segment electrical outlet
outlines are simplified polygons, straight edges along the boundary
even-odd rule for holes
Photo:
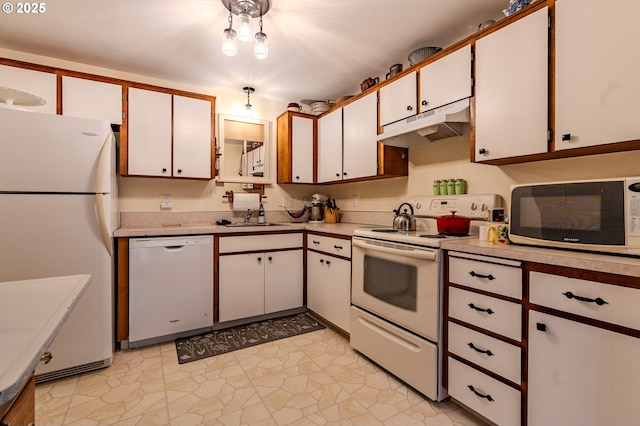
[[[161,200],[161,208],[165,209],[169,209],[172,208],[172,199],[170,194],[163,194]]]
[[[283,199],[283,203],[284,207],[289,207],[287,208],[293,207],[293,199],[290,197],[284,197]]]
[[[253,189],[254,187],[255,186],[251,183],[243,183],[242,186],[243,189]]]
[[[357,195],[352,195],[352,207],[356,207],[357,205]]]

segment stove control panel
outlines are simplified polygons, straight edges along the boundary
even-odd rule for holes
[[[408,197],[408,202],[414,207],[414,216],[429,217],[434,217],[446,215],[454,211],[458,215],[478,220],[491,220],[490,216],[493,209],[501,207],[501,196],[497,194],[481,194],[479,195],[469,194],[464,195],[444,196],[416,196]]]

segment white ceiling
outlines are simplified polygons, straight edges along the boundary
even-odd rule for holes
[[[0,18],[0,47],[73,61],[208,88],[241,89],[248,85],[256,88],[256,95],[280,102],[297,102],[303,99],[326,100],[359,93],[359,83],[368,77],[384,77],[390,65],[401,62],[407,68],[409,52],[424,46],[446,47],[474,33],[480,23],[490,19],[499,20],[509,0],[272,0],[272,8],[264,18],[264,29],[269,41],[269,57],[262,61],[253,58],[253,43],[239,42],[237,57],[225,57],[221,50],[221,36],[228,23],[228,14],[220,0],[52,0],[45,3],[46,11],[41,14],[1,13]]]

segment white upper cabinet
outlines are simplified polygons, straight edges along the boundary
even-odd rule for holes
[[[113,124],[121,125],[123,116],[122,107],[122,85],[81,78],[62,76],[62,114],[66,116],[71,116],[106,120]]]
[[[640,36],[636,19],[640,14],[640,2],[623,0],[591,1],[586,4],[583,0],[555,0],[556,25],[555,99],[556,103],[554,140],[556,150],[584,147],[631,140],[640,139],[640,128],[637,123],[638,119],[637,104],[640,93],[640,55],[636,53]]]
[[[318,183],[336,181],[342,179],[342,145],[343,141],[342,126],[343,119],[342,117],[343,109],[337,109],[319,118],[317,123],[318,129],[318,149],[317,156],[318,178]]]
[[[417,73],[414,71],[380,88],[380,125],[383,126],[409,117],[418,113],[417,102]]]
[[[45,101],[45,105],[31,105],[31,102],[26,102],[27,105],[19,105],[25,103],[15,100],[15,106],[24,109],[44,113],[56,114],[57,96],[57,78],[55,73],[31,70],[24,68],[10,66],[0,65],[0,86],[25,92],[35,95]]]
[[[293,182],[306,183],[313,183],[314,137],[314,123],[313,119],[304,117],[292,116],[292,127],[291,131],[292,135],[292,172]]]
[[[173,95],[169,93],[133,88],[128,89],[128,147],[127,154],[129,175],[211,179],[212,104],[209,100]]]
[[[476,41],[475,118],[475,161],[482,161],[542,153],[548,152],[548,8],[543,8]]]
[[[419,71],[420,92],[419,99],[419,112],[421,113],[462,99],[471,97],[472,93],[472,63],[471,45],[465,45],[465,46],[423,67]]]
[[[128,95],[128,175],[161,176],[170,177],[172,173],[171,163],[172,151],[172,94],[134,88],[129,88]]]
[[[373,92],[343,107],[343,179],[350,179],[375,176],[377,172],[378,151],[377,146],[377,93]]]
[[[211,101],[174,95],[173,100],[173,176],[177,177],[200,178],[211,179],[211,162],[212,118]]]

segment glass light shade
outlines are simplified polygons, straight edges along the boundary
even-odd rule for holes
[[[235,56],[237,52],[236,32],[232,29],[229,28],[224,30],[222,49],[223,53],[227,56]]]
[[[268,47],[267,38],[266,34],[262,32],[258,32],[255,36],[256,41],[255,42],[254,50],[254,54],[257,59],[266,59],[268,55]]]
[[[247,13],[239,13],[240,24],[238,30],[238,39],[242,41],[250,41],[252,37],[253,32],[251,22],[251,16]]]

